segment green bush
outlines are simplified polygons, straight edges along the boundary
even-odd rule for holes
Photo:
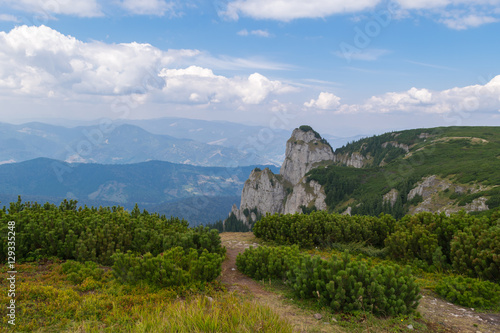
[[[465,278],[460,276],[458,277],[447,277],[442,279],[437,285],[435,291],[444,298],[449,301],[463,306],[496,311],[500,310],[500,285],[487,281],[482,281],[472,278]]]
[[[381,316],[404,314],[412,313],[418,305],[419,296],[419,289],[414,280],[409,267],[403,269],[397,265],[392,266],[380,265],[371,268],[361,261],[351,261],[349,254],[345,252],[341,261],[334,257],[328,261],[323,260],[318,256],[302,256],[299,263],[290,271],[288,275],[296,294],[302,298],[316,298],[320,304],[331,307],[334,311],[368,311]]]
[[[341,261],[333,257],[330,261],[323,260],[318,256],[313,257],[304,253],[300,253],[297,246],[291,247],[278,247],[274,248],[263,246],[253,249],[248,249],[237,257],[237,265],[239,270],[255,279],[286,279],[291,285],[297,296],[304,299],[315,298],[321,304],[329,307],[336,311],[344,311],[348,312],[360,310],[372,312],[377,315],[393,315],[410,313],[417,307],[419,298],[419,290],[408,267],[403,269],[399,266],[387,266],[379,265],[372,268],[362,261],[351,261],[349,254],[345,252]]]
[[[76,208],[76,201],[64,201],[59,207],[50,204],[40,205],[36,203],[23,203],[19,201],[11,204],[9,209],[0,215],[0,235],[6,240],[9,229],[8,221],[15,221],[16,243],[16,261],[33,260],[40,257],[48,257],[55,256],[64,260],[93,261],[105,265],[112,265],[111,256],[118,251],[125,252],[129,250],[138,253],[151,253],[155,256],[173,247],[180,246],[185,250],[192,248],[197,250],[200,255],[205,249],[212,253],[223,254],[225,250],[221,245],[220,238],[217,231],[206,227],[188,228],[188,222],[177,218],[168,219],[145,211],[141,213],[137,209],[130,213],[126,211],[121,207],[105,208]],[[1,242],[0,260],[6,261],[8,252],[8,242]]]
[[[458,232],[451,243],[451,258],[454,270],[472,277],[477,277],[495,282],[500,282],[500,223],[494,226],[488,228],[488,224],[482,224],[478,223],[471,226],[463,231]]]
[[[385,243],[388,248],[391,255],[394,259],[401,259],[411,261],[415,259],[426,261],[428,265],[442,265],[451,263],[450,254],[450,243],[456,233],[468,226],[477,223],[485,223],[485,220],[465,214],[464,212],[447,216],[443,213],[437,214],[427,212],[423,212],[413,215],[408,215],[397,222],[394,233],[388,236]],[[444,262],[435,262],[436,258],[442,259],[444,255]],[[441,252],[442,255],[437,255],[436,251]]]
[[[63,273],[67,275],[67,279],[75,284],[80,284],[89,277],[96,281],[100,281],[104,274],[104,270],[98,267],[98,265],[94,262],[88,262],[82,263],[70,260],[62,264]]]
[[[281,215],[277,214],[265,216],[255,224],[253,229],[255,236],[266,240],[270,240],[282,245],[292,245],[296,244],[303,248],[310,248],[314,246],[328,247],[335,243],[344,243],[363,242],[367,245],[371,245],[377,247],[383,247],[385,238],[394,230],[394,226],[396,222],[390,215],[385,215],[381,214],[380,217],[364,216],[349,216],[337,214],[330,214],[324,211],[315,211],[308,215],[302,214],[291,214]]]
[[[163,287],[186,285],[197,282],[209,282],[214,280],[221,272],[221,264],[224,257],[216,253],[209,253],[206,249],[200,254],[194,249],[190,249],[186,251],[181,247],[175,247],[167,251],[156,256],[149,253],[140,256],[129,251],[126,253],[117,252],[112,257],[114,261],[113,268],[113,274],[120,282],[134,285],[143,283]]]
[[[242,272],[247,275],[258,280],[265,279],[285,279],[287,272],[297,259],[300,254],[298,246],[288,247],[274,247],[260,246],[256,248],[251,247],[238,255],[236,259],[237,268]]]

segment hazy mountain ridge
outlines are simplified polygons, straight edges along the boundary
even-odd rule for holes
[[[189,164],[203,166],[229,166],[264,164],[271,164],[272,162],[255,154],[242,152],[234,148],[207,144],[188,139],[181,139],[166,135],[152,134],[137,126],[126,124],[117,125],[110,123],[103,125],[83,126],[68,128],[40,123],[31,123],[16,125],[0,123],[0,164],[24,161],[40,157],[44,157],[71,162],[114,164],[137,163],[152,160],[160,160],[174,163]]]
[[[159,161],[153,161],[134,164],[118,165],[87,164],[77,163],[72,164],[45,158],[40,158],[24,162],[0,165],[0,198],[11,200],[20,195],[25,199],[31,198],[52,199],[51,202],[59,202],[65,198],[79,200],[80,204],[98,205],[119,205],[131,209],[137,202],[140,207],[148,209],[166,203],[170,203],[183,199],[190,199],[198,197],[212,198],[217,197],[239,197],[244,181],[256,166],[250,166],[233,168],[192,166]],[[219,217],[223,218],[227,215],[227,211]],[[168,209],[173,210],[175,205],[170,205]],[[168,214],[168,210],[162,209],[163,213]]]
[[[270,161],[275,165],[280,165],[284,157],[286,139],[288,138],[289,131],[284,129],[247,125],[222,121],[208,121],[204,120],[166,117],[164,118],[149,120],[124,120],[123,123],[132,124],[143,128],[152,133],[159,134],[167,134],[176,137],[190,139],[212,145],[216,145],[233,148],[252,154],[260,156]]]

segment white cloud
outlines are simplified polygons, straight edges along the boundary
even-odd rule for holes
[[[214,57],[208,54],[202,53],[198,58],[198,63],[203,66],[207,66],[215,69],[228,70],[239,70],[243,69],[262,70],[289,70],[294,68],[292,65],[270,61],[259,57],[243,58],[237,58],[225,56]]]
[[[241,36],[248,36],[249,34],[248,30],[246,29],[244,29],[237,32],[237,34]]]
[[[241,36],[247,36],[252,35],[260,37],[265,37],[267,38],[272,36],[268,31],[264,30],[253,30],[249,32],[247,29],[240,30],[237,34]]]
[[[6,14],[0,14],[0,21],[11,22],[15,22],[17,23],[21,21],[16,17],[12,15]]]
[[[139,1],[135,0],[124,0],[119,4],[127,11],[132,14],[141,15],[150,15],[163,16],[166,12],[170,12],[174,10],[175,4],[172,2],[167,2],[163,0],[143,0]]]
[[[189,102],[206,103],[213,103],[230,102],[238,99],[247,104],[260,104],[271,94],[278,94],[293,91],[292,87],[285,85],[278,81],[272,81],[260,74],[256,73],[252,74],[246,78],[240,77],[229,78],[224,76],[216,75],[209,69],[196,66],[191,66],[184,69],[164,69],[160,72],[159,76],[165,79],[166,84],[163,90],[163,96],[170,100],[181,103]]]
[[[76,1],[70,0],[48,0],[50,1],[42,0],[0,0],[0,5],[30,13],[43,14],[41,15],[49,16],[52,14],[57,14],[70,15],[82,17],[95,17],[103,15],[99,5],[96,0],[80,0]]]
[[[500,107],[500,74],[489,81],[489,82],[483,85],[474,85],[463,87],[457,87],[441,91],[431,91],[427,89],[423,89],[411,88],[410,90],[402,92],[391,92],[378,96],[374,96],[367,100],[364,104],[342,105],[338,108],[338,113],[394,113],[403,112],[416,113],[443,114],[451,112],[496,112]]]
[[[111,44],[100,42],[85,43],[71,36],[64,35],[46,26],[35,27],[19,26],[8,32],[0,32],[0,96],[21,99],[28,97],[86,101],[89,95],[94,96],[90,99],[96,103],[108,101],[119,96],[132,96],[135,103],[146,103],[150,99],[160,102],[166,102],[195,104],[214,103],[260,104],[271,94],[278,94],[290,91],[294,88],[279,81],[271,80],[257,72],[246,77],[227,77],[214,74],[212,69],[191,65],[184,68],[178,68],[186,63],[195,64],[199,57],[206,62],[203,54],[196,50],[173,50],[163,51],[148,44],[131,43]]]
[[[35,27],[22,26],[14,28],[10,33],[0,32],[0,88],[9,89],[11,93],[35,96],[45,96],[52,90],[54,95],[71,96],[75,94],[117,95],[149,89],[153,87],[161,88],[164,83],[157,75],[158,69],[172,63],[180,58],[188,58],[200,53],[195,50],[173,50],[164,52],[148,44],[129,43],[119,44],[107,44],[100,42],[85,43],[70,36],[65,35],[45,26]]]
[[[271,37],[271,35],[268,31],[262,30],[254,30],[250,32],[250,34],[261,37]]]
[[[325,92],[321,92],[316,100],[312,99],[308,102],[304,103],[304,107],[305,106],[309,108],[316,108],[324,110],[330,110],[337,109],[340,105],[340,98],[337,96],[331,93]]]
[[[340,13],[352,13],[372,8],[381,0],[359,0],[355,1],[333,0],[311,0],[307,1],[299,0],[290,0],[286,1],[280,0],[237,0],[229,3],[223,14],[228,17],[234,19],[238,19],[240,14],[258,19],[273,19],[283,21],[288,21],[300,18],[321,18]]]
[[[224,9],[219,11],[225,17],[236,20],[241,16],[251,17],[257,19],[270,19],[287,22],[295,19],[312,18],[323,18],[337,14],[354,13],[357,20],[366,19],[370,16],[359,15],[377,7],[391,13],[391,19],[410,18],[411,14],[429,16],[434,16],[436,20],[453,29],[461,30],[486,24],[496,22],[500,19],[494,16],[500,14],[500,0],[396,0],[387,4],[381,0],[361,0],[355,1],[333,0],[312,0],[308,1],[298,0],[233,0],[226,5]],[[450,12],[458,11],[462,14],[450,18]]]
[[[500,5],[500,0],[396,0],[396,4],[397,3],[406,9],[420,9],[443,8],[449,6],[466,6],[489,5]]]
[[[440,19],[440,22],[444,24],[448,27],[452,29],[459,30],[463,30],[480,26],[485,24],[498,22],[499,19],[491,16],[485,15],[480,15],[470,14],[470,15],[447,18]]]

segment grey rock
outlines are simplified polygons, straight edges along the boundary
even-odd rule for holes
[[[332,148],[312,131],[304,131],[298,128],[293,131],[291,138],[287,141],[285,159],[278,176],[267,168],[261,171],[253,170],[244,186],[241,197],[240,208],[233,204],[232,211],[239,220],[247,224],[256,220],[257,215],[250,211],[256,208],[257,214],[264,215],[268,213],[290,213],[301,212],[301,206],[314,206],[319,210],[326,210],[327,206],[325,202],[326,195],[321,185],[315,181],[306,182],[305,174],[320,163],[327,161],[335,162],[335,157]]]
[[[313,168],[315,164],[324,161],[334,161],[335,156],[331,147],[319,140],[311,130],[306,132],[298,128],[293,131],[291,138],[287,142],[284,162],[280,170],[280,174],[293,185],[297,184],[305,174]]]

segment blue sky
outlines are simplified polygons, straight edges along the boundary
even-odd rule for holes
[[[397,0],[389,2],[380,0],[343,1],[337,0],[234,0],[220,1],[116,0],[112,1],[90,0],[0,0],[0,121],[21,122],[59,118],[89,120],[102,117],[139,119],[172,116],[230,121],[289,129],[308,123],[321,132],[341,136],[381,133],[385,131],[421,127],[461,125],[500,125],[500,0]]]

